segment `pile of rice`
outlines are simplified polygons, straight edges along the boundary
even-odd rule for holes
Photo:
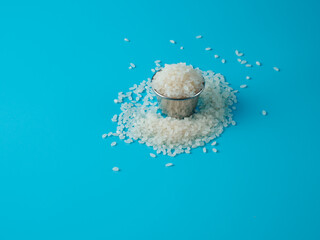
[[[162,93],[170,97],[177,97],[193,95],[202,88],[203,78],[205,82],[205,88],[200,96],[198,107],[192,116],[181,119],[177,119],[161,115],[155,96],[151,86],[151,79],[142,81],[139,85],[135,84],[127,93],[119,93],[116,103],[121,103],[121,113],[117,116],[113,118],[118,124],[116,133],[109,133],[108,135],[118,136],[119,138],[127,143],[137,141],[141,144],[145,144],[153,148],[157,153],[174,157],[178,154],[185,153],[190,153],[191,149],[203,146],[219,136],[229,124],[236,124],[232,119],[232,105],[237,102],[236,95],[237,90],[233,90],[224,79],[223,75],[215,73],[211,71],[202,71],[180,63],[179,64],[167,65],[158,72],[154,87]],[[170,85],[174,90],[162,86],[166,69],[175,68],[175,74],[172,74]],[[188,76],[191,80],[186,83],[187,89],[179,85],[184,81],[179,78],[180,70],[182,79]],[[178,87],[183,91],[178,91]],[[189,69],[186,73],[185,69]],[[179,94],[175,94],[176,90]],[[133,94],[137,97],[132,96]]]
[[[152,85],[155,90],[159,93],[167,97],[174,98],[184,98],[191,97],[198,93],[203,87],[203,79],[201,71],[199,69],[195,69],[190,65],[187,66],[186,63],[180,63],[176,64],[165,64],[165,67],[160,71],[156,73],[152,80]]]

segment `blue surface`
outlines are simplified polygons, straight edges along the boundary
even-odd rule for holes
[[[33,2],[1,1],[0,6],[0,239],[47,239],[137,239],[141,240],[206,239],[320,239],[320,216],[319,93],[320,82],[319,65],[320,49],[319,16],[320,4],[316,1],[201,1],[115,1]],[[239,103],[235,116],[237,126],[228,128],[218,140],[219,153],[203,154],[199,148],[188,156],[149,158],[150,149],[143,145],[119,143],[114,149],[110,147],[110,139],[102,140],[100,134],[114,130],[114,125],[110,120],[113,114],[119,112],[118,106],[112,103],[118,91],[122,91],[150,76],[156,58],[168,63],[184,61],[204,69],[223,73],[235,89],[246,82],[249,87],[238,94]],[[249,61],[261,60],[263,67],[245,68],[236,62],[235,49],[244,51]],[[215,52],[227,59],[226,65],[213,58]],[[138,67],[130,72],[127,65],[133,61]],[[110,169],[117,165],[123,170],[116,174]],[[163,166],[170,160],[176,165],[170,169]],[[266,118],[261,115],[262,108],[270,112]],[[282,72],[274,72],[272,66],[278,66]],[[214,48],[212,52],[203,51],[208,46]],[[177,45],[169,44],[170,39],[177,40]],[[130,43],[123,42],[124,37],[131,39]],[[204,39],[194,39],[201,33]],[[252,80],[244,80],[247,75],[252,76]]]

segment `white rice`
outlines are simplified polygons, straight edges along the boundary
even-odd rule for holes
[[[170,43],[175,44],[177,43],[173,40],[170,40]]]
[[[152,153],[150,153],[150,157],[155,158],[156,158],[156,155]]]
[[[207,153],[207,150],[205,146],[203,149],[203,153]]]
[[[108,135],[105,133],[106,134],[102,134],[102,138],[104,139],[107,138]]]
[[[235,54],[240,57],[244,55],[244,54],[240,52],[237,50],[235,50]]]
[[[124,101],[121,105],[121,112],[118,116],[116,136],[122,136],[133,141],[137,141],[150,147],[159,154],[167,155],[173,157],[178,154],[185,153],[189,154],[192,148],[202,147],[217,137],[221,135],[225,127],[232,123],[232,105],[237,102],[235,94],[238,91],[232,89],[221,74],[215,74],[211,71],[201,71],[197,69],[202,75],[205,81],[205,88],[199,98],[198,110],[192,116],[182,119],[178,119],[162,116],[159,111],[154,92],[152,90],[150,77],[147,81],[143,81],[135,88],[134,93],[143,95],[141,104],[131,100]],[[185,75],[185,70],[181,72]],[[176,82],[173,87],[178,84]]]
[[[134,68],[136,67],[134,63],[130,63],[130,65],[133,69]]]
[[[182,50],[185,48],[182,46],[179,48]]]
[[[111,145],[112,148],[114,146],[118,143],[116,142],[112,142]]]
[[[213,49],[210,47],[205,48],[206,51],[211,51]]]
[[[247,62],[246,60],[243,60],[239,63],[244,64],[248,63]]]
[[[221,61],[223,64],[227,62],[225,61],[227,60],[223,59]]]
[[[214,146],[218,143],[215,141],[214,142],[213,141],[211,145]]]
[[[117,122],[117,119],[118,117],[116,113],[111,120],[113,122]]]
[[[211,150],[215,153],[219,152],[218,151],[216,148],[214,148]]]
[[[246,76],[246,79],[249,80],[252,78],[250,76]]]
[[[196,35],[196,39],[201,39],[202,37],[202,35],[198,35],[197,37]]]
[[[261,66],[261,62],[257,61],[256,60],[256,65]]]
[[[130,42],[130,40],[126,38],[124,38],[124,41],[129,42]]]
[[[215,54],[217,55],[214,55],[214,58],[219,58],[219,55]]]
[[[277,67],[273,67],[274,70],[278,72],[281,70]]]
[[[165,167],[169,167],[173,166],[173,163],[169,163],[165,164]]]
[[[262,110],[262,115],[266,116],[267,115],[267,111],[266,110]]]
[[[247,64],[244,66],[248,67],[252,67],[252,65],[251,64]]]
[[[152,85],[156,91],[167,97],[176,98],[182,98],[191,97],[200,91],[203,87],[203,78],[200,69],[194,69],[191,65],[187,65],[184,63],[179,63],[177,64],[165,64],[165,67],[154,76],[152,83]]]
[[[120,171],[121,170],[117,167],[113,167],[112,170],[116,172]]]
[[[240,84],[240,88],[247,88],[247,85],[245,84],[241,85]]]

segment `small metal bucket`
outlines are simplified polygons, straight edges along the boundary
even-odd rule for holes
[[[205,81],[203,81],[203,88],[197,93],[194,96],[186,98],[179,98],[181,99],[167,97],[163,95],[158,92],[152,87],[153,90],[156,95],[160,109],[162,110],[162,112],[170,117],[172,117],[180,119],[191,116],[193,114],[198,102],[199,97],[205,87]],[[156,73],[153,76],[151,82],[156,74]]]

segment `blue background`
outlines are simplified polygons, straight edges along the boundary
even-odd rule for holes
[[[260,1],[164,1],[24,1],[1,1],[0,6],[0,240],[19,239],[181,239],[185,240],[198,239],[320,239],[320,199],[319,110],[320,4],[315,1],[264,0]],[[162,156],[155,159],[149,157],[150,149],[144,145],[119,143],[114,149],[110,147],[111,139],[101,140],[101,134],[116,129],[110,120],[113,114],[119,113],[119,106],[112,103],[118,91],[123,91],[152,75],[151,69],[158,58],[167,63],[186,62],[205,70],[223,73],[235,89],[246,82],[249,88],[240,90],[235,118],[237,126],[228,128],[218,140],[219,153],[203,154],[200,148],[190,154],[171,158]],[[259,60],[263,63],[262,67],[245,68],[236,61],[235,48],[245,52],[246,59],[252,62]],[[216,53],[226,58],[227,63],[223,64],[212,56]],[[129,71],[129,62],[134,62],[138,68]],[[117,173],[110,170],[116,165],[123,170]],[[168,161],[176,165],[171,168],[163,167]],[[267,118],[261,115],[262,108],[269,112]],[[272,66],[278,66],[282,71],[274,72]],[[205,47],[213,47],[213,52],[204,51]],[[177,45],[169,44],[170,39],[177,41]],[[130,43],[123,42],[124,37],[131,39]],[[194,39],[200,33],[204,39]],[[244,79],[249,74],[253,80]]]

